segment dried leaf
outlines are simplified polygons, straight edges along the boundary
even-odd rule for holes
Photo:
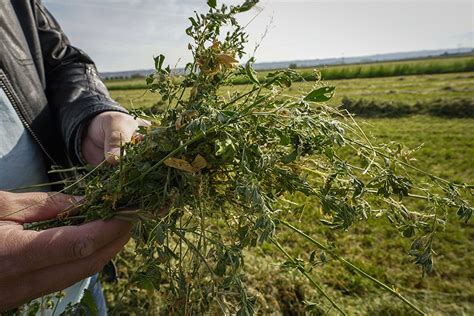
[[[189,110],[184,112],[176,119],[175,126],[176,130],[178,130],[182,128],[183,126],[184,125],[191,120],[196,118],[199,116],[199,112],[194,110]]]
[[[218,67],[215,67],[210,69],[206,69],[202,68],[203,73],[207,75],[208,76],[213,76],[220,72],[220,67],[216,66]]]
[[[192,165],[186,161],[182,159],[174,158],[170,157],[172,158],[167,158],[164,162],[165,165],[169,167],[177,169],[183,171],[191,173],[194,173],[194,169]]]
[[[215,40],[212,45],[212,47],[211,45],[212,49],[219,50],[220,46],[220,42],[216,40]]]
[[[208,164],[205,158],[198,154],[195,158],[193,162],[191,164],[195,171],[196,172],[197,172],[207,167],[208,165]]]
[[[221,54],[217,55],[217,57],[218,63],[228,68],[233,68],[238,66],[239,62],[232,56],[225,54]]]
[[[179,116],[176,121],[175,124],[175,129],[178,130],[182,128],[182,116]]]

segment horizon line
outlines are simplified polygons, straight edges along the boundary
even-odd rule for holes
[[[411,51],[403,51],[384,53],[379,53],[367,55],[344,56],[336,57],[306,59],[279,60],[269,61],[264,61],[254,63],[255,66],[268,64],[283,63],[312,62],[311,61],[338,60],[364,58],[374,57],[388,55],[398,54],[419,53],[425,52],[454,51],[464,51],[464,53],[474,52],[474,46],[464,46],[462,47],[451,48],[429,49],[423,49]],[[142,68],[140,69],[121,70],[113,71],[98,71],[102,74],[106,74],[123,73],[131,72],[148,71],[153,70],[153,68]],[[184,69],[184,67],[177,67],[176,70]],[[430,55],[422,56],[419,58],[425,57],[429,57]],[[442,56],[443,53],[436,56]],[[377,62],[374,59],[373,62]]]

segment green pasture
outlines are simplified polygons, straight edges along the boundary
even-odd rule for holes
[[[354,79],[367,78],[378,78],[400,76],[406,76],[428,74],[442,74],[449,73],[474,72],[474,55],[466,55],[468,56],[446,57],[430,58],[409,60],[388,62],[378,62],[354,64],[326,66],[322,66],[307,68],[300,68],[295,70],[307,81],[316,81],[318,77],[317,72],[321,73],[323,79],[328,80]],[[129,90],[146,88],[144,78],[139,78],[106,80],[106,84],[109,90]],[[250,83],[245,77],[237,77],[231,81],[237,85]],[[266,76],[273,71],[258,71],[258,78],[263,81]]]
[[[386,62],[380,62],[322,67],[315,67],[321,71],[323,78],[330,79],[372,78],[377,77],[402,76],[424,74],[436,74],[474,71],[474,56],[470,56],[448,57],[419,59],[398,61]],[[307,68],[298,70],[306,79],[310,79],[308,70],[313,70]]]
[[[474,99],[474,72],[472,73],[459,73],[435,75],[425,75],[398,77],[354,79],[338,80],[326,80],[323,84],[336,86],[336,92],[334,97],[329,103],[333,105],[340,105],[343,97],[369,100],[403,102],[410,104],[414,104],[418,102],[427,102],[438,99],[450,100],[459,99]],[[110,92],[113,98],[126,107],[133,107],[140,108],[153,106],[159,102],[159,97],[143,88],[139,89],[113,90]],[[299,96],[310,90],[318,83],[314,82],[297,82],[287,90],[287,94],[291,96]],[[234,86],[226,86],[221,89],[224,95],[243,89],[251,89],[250,85],[236,85]]]
[[[466,224],[458,220],[453,213],[444,231],[440,232],[434,242],[435,258],[435,272],[423,278],[420,269],[411,262],[408,254],[410,241],[404,238],[390,225],[381,219],[355,225],[346,232],[331,230],[318,221],[321,217],[318,205],[306,200],[302,213],[294,213],[294,222],[316,239],[325,243],[334,242],[339,252],[347,259],[363,267],[374,276],[398,290],[428,313],[434,315],[471,315],[474,310],[474,273],[472,267],[474,260],[473,244],[474,232],[472,221]],[[400,142],[411,148],[422,145],[413,155],[415,165],[456,182],[474,183],[474,118],[449,119],[430,116],[407,116],[400,118],[366,118],[357,120],[366,133],[376,138],[373,143]],[[303,301],[315,303],[313,315],[336,314],[322,297],[317,293],[297,274],[283,272],[280,264],[283,259],[270,244],[252,250],[247,257],[245,272],[250,291],[258,300],[258,315],[303,315],[310,313],[305,310]],[[462,73],[329,81],[324,83],[337,86],[335,98],[330,103],[336,107],[344,97],[357,99],[401,102],[412,104],[440,99],[447,100],[474,99],[474,72]],[[400,304],[399,300],[387,294],[365,279],[344,269],[338,262],[330,261],[313,269],[312,275],[350,315],[413,315],[413,311]],[[160,305],[160,296],[142,290],[128,289],[128,294],[122,297],[122,292],[129,283],[127,276],[139,263],[132,261],[134,257],[126,252],[117,262],[121,278],[118,283],[107,287],[107,294],[112,307],[110,315],[125,315],[159,314],[155,311]],[[149,107],[159,103],[158,96],[143,90],[114,90],[110,93],[119,102],[128,107]],[[312,246],[294,234],[284,233],[279,235],[281,244],[294,256],[304,256],[314,250]],[[315,82],[301,82],[292,86],[288,92],[290,97],[299,95],[313,86]],[[223,95],[236,89],[249,89],[250,85],[224,87]],[[410,206],[421,211],[424,203],[415,200]]]

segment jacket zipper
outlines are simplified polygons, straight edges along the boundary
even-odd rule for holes
[[[47,151],[45,147],[41,142],[29,124],[24,117],[12,92],[13,90],[7,79],[7,74],[0,70],[0,87],[4,92],[17,114],[24,126],[29,132],[32,137],[39,146],[43,152],[54,165],[58,165],[52,157]]]

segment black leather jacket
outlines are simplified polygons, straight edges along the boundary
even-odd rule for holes
[[[99,77],[93,62],[87,54],[72,46],[56,21],[42,4],[40,0],[1,0],[0,5],[0,85],[5,91],[25,126],[38,144],[51,165],[66,165],[69,159],[76,163],[79,161],[78,153],[81,130],[93,116],[105,111],[126,111],[111,99],[105,86]]]

